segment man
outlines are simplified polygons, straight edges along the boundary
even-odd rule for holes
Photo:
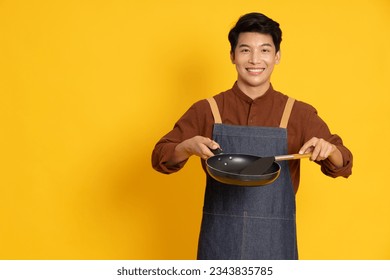
[[[191,155],[199,156],[205,170],[205,159],[213,156],[212,149],[220,148],[227,153],[253,154],[260,156],[280,155],[288,153],[312,153],[311,160],[319,164],[324,174],[333,177],[349,177],[352,169],[352,153],[344,146],[340,136],[331,133],[326,124],[317,114],[316,110],[310,105],[293,99],[273,89],[270,81],[274,66],[280,62],[280,45],[282,38],[282,33],[277,22],[260,13],[252,13],[242,16],[231,30],[228,37],[231,45],[231,60],[237,70],[237,79],[232,88],[215,96],[211,99],[198,101],[178,120],[173,129],[157,143],[152,155],[152,164],[157,171],[168,174],[180,170]],[[296,235],[295,206],[295,196],[299,183],[300,160],[280,162],[281,173],[278,179],[270,185],[259,187],[246,187],[222,184],[207,175],[207,180],[201,229],[198,248],[198,259],[298,259]]]

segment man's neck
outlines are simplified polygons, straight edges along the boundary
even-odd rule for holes
[[[255,87],[245,84],[244,84],[239,81],[237,81],[237,85],[244,94],[245,94],[253,100],[262,96],[267,92],[270,87],[270,82],[263,84],[259,86]]]

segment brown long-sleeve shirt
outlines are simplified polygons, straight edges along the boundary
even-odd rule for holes
[[[268,89],[266,93],[260,97],[253,100],[242,92],[235,83],[233,88],[214,96],[218,106],[222,119],[222,123],[234,125],[251,126],[279,127],[280,122],[288,96],[274,90],[272,86]],[[288,137],[288,153],[297,153],[304,143],[313,137],[322,138],[337,146],[343,157],[343,167],[337,168],[328,160],[320,161],[321,169],[324,174],[333,177],[343,176],[347,178],[352,172],[352,164],[353,160],[352,153],[344,146],[341,138],[337,135],[331,133],[327,125],[318,115],[316,110],[312,106],[300,101],[295,101],[287,127]],[[199,135],[212,138],[212,134],[214,121],[209,104],[206,100],[201,100],[192,105],[188,110],[177,122],[172,130],[158,141],[152,153],[152,162],[153,168],[160,172],[168,174],[180,170],[184,165],[186,161],[174,166],[167,166],[166,164],[171,157],[177,144],[185,140],[193,137]],[[293,185],[296,192],[298,190],[300,174],[300,160],[289,161],[290,172]],[[205,170],[205,163],[202,159],[202,165]]]

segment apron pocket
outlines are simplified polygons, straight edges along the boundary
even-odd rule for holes
[[[252,260],[270,260],[297,259],[295,220],[291,219],[263,217],[256,217],[248,216],[246,212],[241,215],[215,214],[204,212],[203,216],[198,249],[198,259],[219,260],[237,260],[241,259]]]
[[[242,246],[241,259],[246,259],[285,260],[297,259],[296,234],[295,221],[294,219],[253,217],[245,216],[244,219],[244,224]]]

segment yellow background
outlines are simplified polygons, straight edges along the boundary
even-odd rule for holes
[[[230,62],[227,33],[240,15],[253,11],[263,12],[280,23],[283,31],[282,60],[275,70],[272,81],[276,89],[316,107],[333,132],[339,134],[355,156],[353,175],[348,179],[332,179],[322,175],[317,165],[303,159],[302,182],[297,196],[298,238],[301,259],[390,259],[390,213],[389,130],[390,2],[386,0],[272,1],[219,1],[199,0],[195,1],[59,0],[0,0],[0,259],[195,259],[205,181],[198,159],[192,158],[181,172],[167,177],[151,169],[150,156],[155,143],[166,133],[193,102],[213,95],[231,87],[237,75]]]

